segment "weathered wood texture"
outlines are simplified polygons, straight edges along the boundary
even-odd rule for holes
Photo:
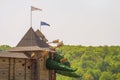
[[[56,75],[55,70],[49,70],[49,80],[56,80]],[[54,57],[54,55],[53,54],[49,54],[49,56],[52,60]]]
[[[55,80],[55,76],[56,78],[54,70],[48,70],[46,67],[46,61],[49,57],[49,55],[45,53],[43,54],[40,52],[38,52],[36,58],[38,59],[34,60],[36,59],[32,59],[16,58],[9,58],[5,57],[7,58],[0,57],[0,80]]]
[[[34,80],[35,78],[35,74],[36,76],[35,71],[35,65],[34,60],[19,59],[18,57],[18,59],[12,58],[0,58],[0,80]]]
[[[39,76],[40,80],[49,80],[49,71],[46,67],[46,60],[49,56],[47,54],[46,56],[42,56],[38,61],[39,70],[38,68],[39,72],[40,70]],[[41,54],[42,54],[42,53],[41,52]],[[44,54],[44,53],[43,52],[43,54]]]

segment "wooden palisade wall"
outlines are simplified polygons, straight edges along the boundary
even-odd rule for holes
[[[0,56],[0,80],[34,80],[35,78],[34,69],[31,68],[35,67],[33,63],[33,66],[31,63],[35,60],[31,60],[16,58],[1,58]]]
[[[55,72],[54,70],[50,70],[46,68],[46,60],[51,56],[49,55],[43,55],[46,53],[42,52],[36,52],[37,55],[39,59],[32,59],[16,58],[11,58],[5,57],[7,58],[0,57],[0,80],[55,80]]]

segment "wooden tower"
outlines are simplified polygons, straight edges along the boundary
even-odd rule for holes
[[[53,59],[53,56],[54,50],[51,49],[51,45],[50,47],[46,42],[47,40],[43,34],[38,30],[36,32],[31,28],[30,28],[23,38],[21,40],[17,45],[18,46],[14,47],[8,51],[0,52],[0,80],[56,80],[55,70],[54,72],[54,70],[50,70],[46,68],[46,60],[49,58]]]

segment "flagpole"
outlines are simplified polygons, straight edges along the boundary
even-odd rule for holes
[[[32,28],[32,6],[31,8],[30,11],[31,9],[30,14],[30,25]]]
[[[40,32],[41,30],[41,24],[40,26]]]
[[[40,32],[41,30],[41,23],[40,25]]]

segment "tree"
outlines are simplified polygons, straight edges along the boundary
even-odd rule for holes
[[[120,74],[119,72],[116,76],[116,80],[120,80]]]
[[[114,80],[112,76],[111,72],[103,72],[102,75],[101,75],[99,80]]]
[[[82,78],[82,80],[94,80],[94,78],[91,74],[85,73]]]

